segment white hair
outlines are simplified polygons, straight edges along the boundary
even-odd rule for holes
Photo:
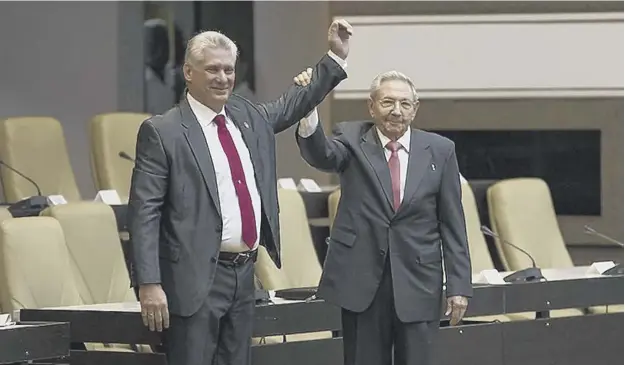
[[[409,77],[402,73],[398,71],[393,70],[382,73],[375,77],[370,87],[370,95],[372,99],[373,99],[381,84],[387,81],[391,81],[396,80],[405,82],[410,88],[412,92],[413,96],[415,102],[418,101],[418,96],[416,88],[413,82]]]
[[[222,33],[215,31],[204,31],[194,36],[188,41],[185,53],[185,62],[193,64],[203,59],[205,50],[208,49],[222,49],[231,52],[236,61],[238,54],[238,48],[234,42]]]

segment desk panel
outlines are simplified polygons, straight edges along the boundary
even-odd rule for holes
[[[435,342],[434,359],[434,365],[440,365],[460,364],[499,365],[504,364],[501,351],[499,351],[503,346],[502,329],[499,323],[489,323],[487,324],[473,324],[454,327],[443,327],[439,332]]]
[[[607,364],[623,364],[623,312],[614,314],[592,315],[502,323],[503,330],[504,354],[505,365],[551,365],[555,364],[572,365]]]
[[[602,277],[571,280],[564,280],[534,283],[518,283],[507,285],[505,291],[506,313],[514,313],[529,311],[544,311],[568,308],[583,308],[598,305],[622,304],[624,296],[623,285],[623,276],[608,276]]]
[[[66,358],[70,353],[70,323],[50,323],[20,322],[18,326],[4,327],[0,327],[0,364],[5,364],[47,359]]]

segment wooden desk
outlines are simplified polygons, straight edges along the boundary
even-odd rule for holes
[[[569,317],[505,322],[507,323],[466,321],[461,326],[450,327],[444,317],[435,347],[436,365],[456,364],[505,365],[529,364],[536,365],[549,364],[586,365],[600,358],[602,363],[623,363],[623,312]],[[469,305],[467,316],[479,316],[555,309],[617,304],[623,304],[623,276],[603,277],[584,274],[588,268],[576,268],[567,270],[545,270],[549,282],[496,285],[474,285],[474,296]],[[159,344],[161,340],[159,333],[149,332],[142,324],[138,303],[116,303],[102,305],[61,308],[21,310],[21,318],[26,320],[71,322],[72,342],[97,342]],[[254,337],[263,337],[284,334],[340,330],[340,310],[320,300],[310,302],[290,301],[274,298],[274,304],[258,305],[255,312]],[[319,340],[261,345],[252,348],[254,365],[342,365],[342,346],[340,337]],[[107,353],[103,351],[72,351],[71,364],[108,364],[114,360],[117,365],[164,365],[164,356],[160,354],[130,353]]]

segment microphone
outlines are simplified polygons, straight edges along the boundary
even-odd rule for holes
[[[621,247],[625,247],[623,243],[603,234],[598,232],[591,227],[585,224],[584,228],[584,232],[587,234],[595,236],[603,239],[607,241],[615,244]]]
[[[28,181],[36,188],[38,197],[39,196],[41,196],[41,190],[37,183],[33,180],[16,169],[5,163],[4,161],[0,160],[0,165],[1,165],[7,168],[23,178]]]
[[[591,227],[585,224],[584,229],[584,233],[601,238],[607,241],[615,244],[621,247],[625,247],[623,243],[610,237],[598,232]],[[618,263],[613,267],[603,272],[602,275],[623,275],[625,270],[622,263]]]
[[[123,151],[121,151],[117,153],[119,157],[134,163],[136,161],[132,157],[125,152]]]
[[[43,196],[42,195],[40,187],[35,181],[18,170],[12,167],[0,159],[0,167],[3,166],[15,173],[29,182],[37,189],[37,195],[26,198],[10,205],[8,209],[12,216],[18,218],[16,217],[37,216],[44,209],[48,207],[47,197]]]
[[[499,239],[501,242],[506,244],[512,247],[526,255],[530,259],[532,263],[532,267],[520,270],[513,273],[503,278],[504,282],[529,282],[538,281],[544,278],[540,269],[536,265],[536,263],[534,259],[528,252],[506,240],[503,239],[498,235],[493,232],[486,226],[482,225],[480,229],[482,233],[491,237]]]

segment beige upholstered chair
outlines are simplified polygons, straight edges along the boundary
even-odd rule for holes
[[[61,125],[58,120],[50,117],[20,117],[18,118],[10,118],[0,122],[0,159],[30,178],[36,182],[41,189],[43,195],[50,195],[59,194],[64,196],[67,201],[80,201],[80,195],[71,166]],[[36,188],[27,180],[6,168],[0,168],[5,197],[8,202],[14,202],[37,194]]]
[[[281,247],[282,266],[280,270],[273,264],[264,247],[260,247],[258,259],[255,265],[256,274],[264,289],[273,290],[308,287],[316,287],[320,280],[322,269],[317,257],[312,240],[306,212],[303,200],[298,191],[286,189],[278,189],[278,198],[280,207]],[[305,333],[286,336],[286,340],[290,342],[332,337],[330,332],[320,332],[318,333]],[[266,343],[281,342],[282,336],[277,336],[265,339]]]
[[[265,250],[259,251],[260,255],[256,265],[256,273],[265,289],[276,290],[289,288],[314,287],[318,285],[321,275],[322,268],[318,261],[312,240],[306,212],[303,200],[298,191],[286,189],[278,189],[278,199],[280,206],[281,247],[282,267],[279,271],[268,256]]]
[[[119,112],[96,115],[91,121],[90,131],[91,137],[91,163],[95,183],[98,190],[106,190],[111,189],[116,190],[123,201],[127,201],[129,193],[133,162],[119,157],[121,151],[134,159],[137,134],[141,123],[151,116],[148,114]]]
[[[461,184],[462,192],[462,201],[471,260],[472,270],[474,274],[480,273],[481,271],[495,269],[486,241],[483,234],[480,229],[481,225],[478,209],[473,191],[468,183]],[[467,320],[474,321],[493,321],[506,322],[512,320],[531,319],[536,316],[532,313],[517,313],[509,315],[497,315],[474,317],[468,317]]]
[[[574,266],[565,244],[559,228],[549,188],[543,180],[535,178],[517,178],[498,182],[489,188],[487,195],[492,230],[506,240],[528,251],[535,258],[537,266],[544,268],[568,268]],[[506,270],[518,270],[531,266],[531,262],[526,255],[496,239],[495,242]]]
[[[534,257],[537,266],[544,269],[549,268],[569,268],[574,266],[563,239],[558,224],[549,188],[543,180],[536,178],[516,178],[501,181],[494,184],[487,190],[487,198],[491,223],[491,229],[503,239],[520,247]],[[499,239],[495,239],[497,250],[506,269],[512,271],[524,269],[531,266],[531,261],[527,256],[508,245],[502,244]],[[582,314],[582,310],[574,309],[564,309],[550,312],[553,317],[570,316]]]
[[[54,218],[59,222],[64,234],[66,245],[71,258],[71,267],[80,296],[85,304],[94,304],[128,302],[135,302],[136,298],[130,286],[130,282],[118,233],[115,216],[111,208],[106,204],[94,202],[77,202],[48,208],[41,214]]]
[[[330,230],[332,228],[333,222],[336,216],[340,199],[341,193],[340,188],[337,188],[336,190],[331,193],[328,197],[328,212]]]
[[[8,312],[24,308],[45,308],[82,305],[86,304],[82,299],[76,281],[75,270],[72,266],[71,258],[67,248],[63,231],[60,224],[56,219],[49,217],[28,217],[24,218],[13,218],[0,222],[0,304],[4,310]],[[130,346],[96,343],[85,343],[87,350],[112,351],[130,351]]]
[[[10,312],[24,308],[35,308],[82,305],[83,303],[76,287],[62,229],[60,225],[55,219],[47,217],[8,218],[0,223],[0,304],[5,312]]]
[[[475,274],[485,270],[494,269],[495,267],[489,252],[487,244],[481,229],[481,224],[478,210],[474,194],[469,184],[462,184],[462,201],[465,219],[468,241],[471,260],[472,270]]]

